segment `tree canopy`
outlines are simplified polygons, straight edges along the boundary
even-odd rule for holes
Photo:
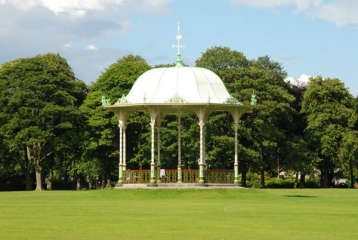
[[[50,53],[29,58],[19,58],[0,66],[0,182],[9,182],[9,179],[22,178],[26,184],[26,190],[34,189],[33,180],[35,178],[36,190],[42,190],[44,185],[50,190],[53,181],[72,182],[92,184],[98,184],[102,187],[108,186],[117,180],[118,173],[119,139],[117,116],[103,108],[100,97],[105,96],[113,104],[120,98],[128,93],[139,76],[152,68],[141,56],[127,55],[112,64],[92,83],[87,86],[83,81],[78,79],[65,59],[57,54]],[[353,188],[358,165],[357,100],[353,97],[340,79],[334,78],[313,77],[307,85],[293,85],[285,81],[287,74],[283,66],[268,56],[249,59],[242,53],[227,47],[213,47],[206,50],[196,61],[196,66],[206,68],[216,73],[223,81],[229,93],[244,104],[249,104],[252,94],[256,96],[257,104],[252,111],[241,116],[238,138],[239,168],[242,184],[246,186],[257,180],[260,187],[265,187],[265,180],[278,177],[283,172],[290,172],[300,176],[300,186],[304,187],[307,174],[311,177],[318,172],[321,187],[331,187],[339,169],[348,175]],[[232,116],[225,112],[216,112],[211,114],[206,125],[206,160],[209,168],[222,169],[232,169],[235,139]],[[128,118],[126,129],[126,152],[128,169],[149,169],[151,157],[149,116],[143,113],[132,113]],[[161,167],[172,169],[176,167],[178,155],[178,114],[167,114],[161,121]],[[181,135],[182,160],[183,168],[196,168],[199,149],[198,135],[199,129],[195,114],[181,113],[182,137]],[[164,63],[154,67],[170,67],[174,64]]]
[[[48,54],[44,55],[40,55],[30,58],[17,59],[1,66],[0,71],[0,80],[1,84],[0,93],[0,112],[1,110],[0,120],[1,124],[0,131],[9,150],[13,158],[21,167],[27,177],[27,189],[31,188],[30,176],[29,175],[33,167],[36,174],[36,190],[42,190],[42,177],[43,169],[49,165],[50,160],[65,145],[67,145],[71,136],[71,131],[75,129],[77,124],[81,118],[78,108],[81,104],[86,92],[85,84],[81,81],[76,79],[72,70],[65,59],[57,54]]]

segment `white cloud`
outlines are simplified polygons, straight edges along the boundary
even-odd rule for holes
[[[69,42],[63,45],[63,49],[75,48],[75,45],[71,42]]]
[[[165,6],[171,0],[139,0],[135,1],[131,0],[92,0],[88,1],[80,0],[16,0],[0,0],[0,4],[5,4],[13,6],[13,7],[24,11],[28,11],[36,7],[41,7],[49,10],[57,15],[63,13],[69,14],[75,17],[80,18],[86,15],[88,11],[102,11],[107,10],[112,11],[120,8],[130,13],[136,11],[141,12],[160,13],[164,13],[168,11]]]
[[[307,85],[309,81],[309,80],[312,76],[305,74],[301,74],[301,76],[297,78],[289,77],[285,79],[285,81],[290,83],[290,84],[298,86]]]
[[[95,51],[99,49],[93,45],[88,45],[86,49],[88,50]]]
[[[15,7],[22,10],[27,11],[35,7],[43,7],[51,11],[56,14],[63,13],[68,13],[77,17],[80,17],[84,15],[86,10],[102,10],[111,5],[117,5],[121,4],[124,0],[93,0],[89,1],[77,0],[60,0],[62,1],[44,0],[2,0],[2,4],[6,3]]]
[[[310,7],[314,6],[318,6],[322,4],[322,0],[268,0],[232,0],[230,1],[234,4],[240,4],[256,8],[277,8],[279,7],[293,5],[297,7],[297,10],[302,11],[307,9]]]
[[[301,74],[301,75],[297,80],[298,82],[307,84],[309,81],[309,80],[312,76],[305,74]]]
[[[95,80],[103,69],[99,70],[98,66],[94,67],[92,62],[96,56],[101,61],[101,66],[108,63],[108,59],[114,62],[122,55],[118,55],[118,50],[115,46],[110,50],[98,49],[98,46],[108,38],[127,32],[136,27],[131,20],[136,14],[156,16],[162,16],[168,14],[168,3],[172,0],[58,0],[0,0],[0,15],[3,21],[0,21],[0,43],[1,55],[0,64],[18,58],[29,57],[50,52],[57,52],[66,58],[78,76],[87,82]],[[121,53],[126,52],[124,48]]]
[[[286,6],[292,6],[296,8],[296,12],[302,12],[313,17],[317,17],[329,22],[335,23],[338,26],[342,26],[350,24],[358,24],[358,1],[354,0],[333,0],[329,1],[319,0],[259,0],[231,0],[232,4],[237,4],[244,5],[255,8],[267,8],[274,9]]]
[[[354,0],[338,0],[340,1],[335,0],[337,1],[332,1],[331,3],[323,5],[319,8],[313,10],[311,14],[315,16],[317,16],[327,21],[332,22],[339,26],[342,26],[350,24],[358,24],[358,1]]]

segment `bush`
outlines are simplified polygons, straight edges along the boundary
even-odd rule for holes
[[[248,173],[247,175],[247,179],[246,183],[248,188],[259,188],[261,187],[260,176],[258,174],[252,173]]]
[[[278,178],[274,178],[267,181],[266,182],[265,187],[268,188],[294,188],[294,186],[295,182],[292,180],[285,180]]]
[[[319,188],[320,186],[318,182],[313,179],[307,179],[305,182],[305,186],[303,187],[308,188]]]

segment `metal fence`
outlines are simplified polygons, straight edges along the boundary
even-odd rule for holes
[[[204,172],[205,179],[207,183],[234,183],[234,170],[213,170],[211,169]],[[124,183],[129,183],[133,184],[138,183],[150,183],[150,170],[126,170],[124,176],[125,176]],[[175,169],[162,169],[160,170],[156,170],[155,177],[156,181],[160,180],[160,182],[165,183],[175,183],[179,180],[177,179],[178,175],[178,171]],[[197,183],[199,176],[199,170],[195,169],[193,170],[182,170],[182,183]]]

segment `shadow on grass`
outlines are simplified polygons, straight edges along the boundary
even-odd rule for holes
[[[316,198],[317,196],[302,195],[283,195],[284,197],[288,197],[303,198]]]

